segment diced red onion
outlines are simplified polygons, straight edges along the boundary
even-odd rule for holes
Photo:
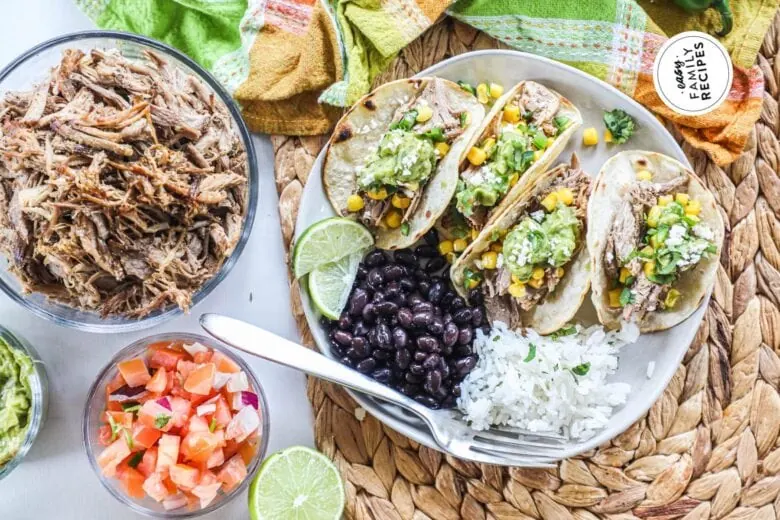
[[[232,374],[230,379],[227,384],[228,391],[232,392],[236,392],[245,391],[249,390],[249,385],[248,380],[246,374],[242,371]]]
[[[231,378],[232,374],[230,373],[216,371],[213,384],[213,388],[219,390],[223,388],[227,384]]]
[[[249,406],[245,406],[236,414],[232,418],[226,429],[226,440],[234,439],[238,442],[241,442],[258,429],[260,425],[260,419],[257,412]]]
[[[157,399],[156,402],[158,404],[169,411],[172,411],[172,407],[170,402],[167,397],[162,397],[164,398]]]
[[[212,413],[216,412],[216,404],[212,403],[207,404],[203,404],[198,406],[196,412],[198,416],[203,416]]]
[[[256,411],[259,407],[259,400],[257,395],[251,392],[245,391],[233,393],[232,396],[232,410],[240,410],[247,406],[252,406]]]
[[[164,499],[162,503],[165,510],[171,510],[181,508],[187,504],[187,499],[185,495],[180,492],[172,497]]]
[[[208,352],[209,349],[205,346],[199,343],[200,342],[196,342],[191,344],[184,344],[183,347],[190,355],[194,357],[197,353],[202,352]]]

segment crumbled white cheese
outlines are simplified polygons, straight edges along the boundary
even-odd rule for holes
[[[681,269],[697,264],[701,259],[703,252],[710,245],[704,241],[691,244],[689,248],[681,253],[681,258],[678,263],[678,267]]]
[[[714,240],[714,232],[710,228],[703,224],[696,224],[692,229],[693,234],[698,237],[710,241]]]
[[[534,212],[530,213],[530,217],[537,222],[540,223],[544,220],[545,212],[541,209]]]
[[[673,247],[682,245],[685,237],[687,233],[685,226],[678,224],[674,224],[671,228],[667,237],[664,243],[667,247]]]
[[[501,253],[500,252],[497,256],[496,267],[499,269],[503,267],[504,263],[504,255]]]

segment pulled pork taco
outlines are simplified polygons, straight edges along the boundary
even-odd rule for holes
[[[468,152],[458,165],[459,179],[454,199],[439,223],[438,229],[446,238],[462,238],[474,230],[479,232],[506,208],[514,203],[560,154],[571,136],[583,122],[578,110],[565,98],[553,90],[533,81],[525,81],[516,85],[496,101],[483,123],[467,145]]]
[[[527,326],[542,334],[549,334],[563,327],[576,313],[589,289],[588,254],[585,242],[587,209],[591,179],[579,166],[577,158],[573,156],[570,164],[562,164],[542,174],[532,186],[490,224],[480,234],[452,267],[451,278],[457,290],[464,296],[471,291],[481,291],[489,321],[502,321],[512,328]]]
[[[587,242],[592,264],[592,299],[601,322],[608,327],[617,327],[621,321],[636,321],[642,333],[667,329],[684,320],[698,307],[714,283],[724,235],[724,225],[713,196],[690,170],[678,161],[658,153],[639,151],[627,151],[618,154],[605,163],[595,183],[588,210]]]
[[[425,234],[445,210],[455,191],[458,173],[457,166],[468,142],[484,116],[484,109],[474,96],[464,91],[453,82],[437,78],[401,79],[381,86],[355,104],[336,125],[323,166],[323,186],[333,207],[342,216],[354,215],[375,234],[377,248],[394,249],[408,247]]]

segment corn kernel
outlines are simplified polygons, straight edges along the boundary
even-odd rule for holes
[[[400,227],[402,220],[402,216],[401,212],[394,210],[390,210],[385,217],[385,222],[389,228],[394,229]]]
[[[543,280],[541,279],[535,279],[531,278],[526,284],[536,289],[539,289],[543,284]]]
[[[548,136],[545,146],[546,149],[551,147],[554,143],[555,142],[555,138],[551,136]]]
[[[359,211],[364,208],[364,203],[363,199],[360,195],[355,194],[348,196],[347,203],[347,207],[348,211],[353,212]]]
[[[495,269],[497,264],[497,253],[492,251],[488,251],[483,253],[481,258],[482,262],[483,268],[488,269]]]
[[[686,193],[677,193],[675,196],[675,201],[682,205],[682,206],[686,206],[689,202],[690,200],[690,196]]]
[[[644,169],[639,171],[638,171],[636,175],[636,178],[641,181],[651,181],[652,179],[652,173],[649,171]]]
[[[427,105],[421,105],[416,108],[417,112],[416,121],[419,123],[423,123],[431,119],[433,112],[431,107]]]
[[[563,277],[565,273],[565,269],[562,267],[558,267],[555,271],[555,276],[560,279],[561,278]]]
[[[439,157],[441,157],[445,156],[448,152],[450,148],[449,144],[445,142],[439,142],[434,145],[435,150],[438,152]]]
[[[484,83],[478,84],[476,89],[478,101],[483,104],[487,104],[489,101],[488,85]]]
[[[514,187],[517,183],[519,180],[519,174],[516,172],[510,176],[509,181],[509,185],[510,187]]]
[[[623,289],[618,289],[620,288],[608,291],[609,302],[609,306],[615,308],[623,307],[620,303],[620,297],[622,290]]]
[[[450,252],[445,255],[446,261],[451,264],[457,259],[458,255],[457,256],[454,252]]]
[[[654,248],[650,246],[645,246],[640,252],[644,255],[648,257],[653,255],[655,252]]]
[[[444,240],[439,243],[438,248],[440,254],[442,255],[446,255],[453,252],[453,242],[450,240]]]
[[[516,275],[512,274],[511,277],[511,279],[512,283],[519,284],[523,284],[524,282],[519,279]]]
[[[366,193],[368,197],[374,200],[383,200],[387,198],[389,193],[387,191],[384,187],[376,191],[367,191]]]
[[[470,289],[476,288],[479,284],[480,283],[479,280],[474,279],[472,278],[473,279],[469,279],[466,283],[467,288]]]
[[[685,208],[686,215],[692,215],[697,216],[701,211],[701,203],[697,200],[694,199],[689,201]]]
[[[574,200],[574,196],[573,191],[569,188],[562,188],[556,191],[558,200],[567,206],[572,204]]]
[[[503,95],[504,91],[504,89],[502,85],[495,83],[490,83],[489,88],[489,93],[492,98],[497,99]]]
[[[411,199],[402,195],[398,193],[394,193],[391,199],[391,203],[393,207],[400,209],[405,209],[409,207],[411,203]]]
[[[552,212],[557,205],[558,201],[558,197],[554,191],[545,197],[541,202],[541,205],[545,207],[548,211]]]
[[[613,141],[613,136],[610,130],[609,129],[605,129],[604,134],[604,142],[607,143],[612,143]]]
[[[591,127],[583,130],[583,144],[586,146],[592,146],[598,144],[598,134],[595,128]]]
[[[468,243],[465,239],[461,238],[460,238],[453,240],[453,249],[454,251],[459,253],[465,250],[468,245]]]
[[[625,285],[626,284],[626,280],[631,276],[631,271],[628,269],[624,267],[623,266],[620,270],[619,279],[620,283]]]
[[[534,153],[533,158],[534,162],[539,160],[542,156],[544,153],[544,151],[542,150],[535,150]]]
[[[496,144],[496,140],[495,138],[489,137],[489,138],[485,139],[481,145],[480,148],[487,154],[494,148]]]
[[[514,283],[509,286],[508,290],[511,296],[515,298],[522,298],[526,293],[526,289],[524,284],[520,283]]]
[[[468,152],[467,157],[470,163],[475,166],[479,166],[483,164],[487,158],[485,151],[480,148],[476,147],[472,147]]]
[[[532,274],[531,278],[535,280],[540,280],[545,277],[544,276],[545,272],[544,268],[540,267],[535,267],[532,272]]]
[[[470,235],[472,241],[476,239],[479,235],[479,231],[476,229],[471,228]]]
[[[658,198],[658,205],[663,207],[667,205],[668,203],[672,202],[673,199],[671,195],[663,195]]]
[[[506,105],[503,110],[503,120],[510,123],[516,123],[520,121],[520,110],[519,106],[513,105]]]
[[[643,268],[644,273],[646,276],[650,276],[654,274],[655,270],[655,261],[650,261],[644,263]]]
[[[663,243],[659,238],[659,234],[655,234],[651,236],[650,236],[649,240],[650,244],[653,248],[658,249],[662,247]]]
[[[673,308],[676,304],[681,294],[678,290],[671,288],[667,294],[664,300],[664,306],[667,308]]]
[[[658,227],[657,226],[663,210],[660,204],[652,207],[648,213],[647,218],[647,225],[652,228]]]
[[[498,242],[493,242],[495,243],[491,244],[490,249],[495,252],[500,253],[503,251],[503,247],[502,243]]]

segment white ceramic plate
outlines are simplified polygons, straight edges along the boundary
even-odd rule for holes
[[[522,80],[534,80],[554,89],[570,100],[581,111],[584,121],[583,128],[594,127],[603,135],[603,112],[621,107],[634,117],[639,128],[627,144],[621,146],[607,145],[602,141],[595,147],[582,147],[582,128],[575,134],[557,162],[568,160],[572,152],[577,152],[584,170],[593,175],[597,174],[604,162],[615,153],[629,148],[660,152],[675,158],[689,166],[687,159],[671,135],[650,112],[611,86],[576,69],[541,57],[514,51],[488,50],[465,54],[449,59],[421,72],[418,76],[436,76],[452,80],[463,80],[473,84],[486,81],[499,83],[508,88]],[[609,380],[629,383],[632,389],[626,404],[616,410],[607,427],[576,450],[561,451],[561,459],[573,456],[599,445],[617,436],[643,415],[659,397],[676,371],[701,322],[709,297],[707,297],[701,307],[689,318],[670,330],[641,336],[635,344],[625,347],[619,355],[619,369]],[[350,391],[355,400],[370,413],[397,431],[424,445],[438,449],[425,425],[414,416],[396,406]],[[314,222],[336,215],[322,189],[321,176],[324,149],[314,164],[303,193],[296,228],[298,234]],[[331,357],[326,333],[319,323],[319,317],[311,305],[306,290],[302,288],[301,295],[309,326],[321,351]],[[587,324],[595,322],[595,312],[588,297],[576,320]],[[648,365],[651,361],[656,364],[651,378],[647,378]]]

